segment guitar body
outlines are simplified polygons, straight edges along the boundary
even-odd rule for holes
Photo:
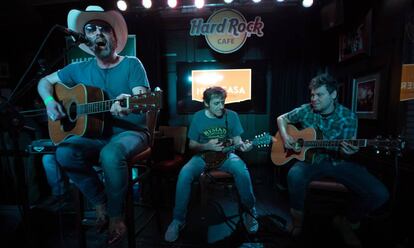
[[[301,147],[300,142],[304,140],[308,141],[317,139],[317,135],[316,131],[312,128],[307,128],[302,130],[298,130],[295,126],[289,125],[287,127],[287,133],[293,137],[294,139],[298,140],[298,145],[295,150],[290,149],[286,149],[284,146],[283,139],[278,131],[273,140],[271,155],[271,159],[274,164],[279,165],[283,165],[293,159],[298,159],[296,160],[304,161],[307,157],[307,151],[311,148]]]
[[[202,152],[201,156],[205,162],[206,164],[206,168],[209,170],[215,169],[219,168],[228,157],[228,153],[213,151]]]
[[[66,117],[60,120],[54,121],[48,119],[49,136],[55,145],[59,144],[68,137],[72,135],[90,137],[98,137],[102,135],[104,124],[104,113],[91,114],[87,115],[87,114],[78,115],[76,108],[77,105],[93,102],[104,101],[104,95],[102,90],[98,88],[82,85],[84,84],[79,84],[71,88],[57,82],[54,86],[54,97],[63,107],[66,113]]]

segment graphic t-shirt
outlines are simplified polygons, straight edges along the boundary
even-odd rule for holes
[[[190,126],[188,135],[189,139],[197,142],[202,144],[206,143],[211,139],[218,139],[224,142],[226,139],[230,139],[236,136],[240,136],[244,131],[242,127],[237,113],[231,110],[226,109],[226,111],[222,118],[211,118],[207,117],[205,113],[205,109],[195,112]]]

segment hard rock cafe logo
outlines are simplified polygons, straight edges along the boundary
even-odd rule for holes
[[[264,25],[260,16],[256,16],[252,21],[247,22],[244,16],[238,11],[231,9],[220,9],[212,14],[206,22],[201,18],[195,18],[191,20],[190,36],[197,36],[204,35],[207,42],[212,49],[220,53],[228,54],[239,50],[243,45],[248,37],[255,35],[261,38],[264,34],[263,31]]]

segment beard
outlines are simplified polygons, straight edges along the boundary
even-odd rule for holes
[[[113,40],[109,40],[101,39],[100,38],[94,42],[93,46],[93,50],[97,58],[105,60],[106,59],[111,57],[115,49],[114,42]]]

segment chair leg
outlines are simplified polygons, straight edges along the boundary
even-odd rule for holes
[[[133,183],[131,178],[130,177],[129,181],[127,193],[126,206],[126,214],[125,218],[127,223],[128,233],[128,247],[130,248],[134,248],[136,247],[135,238],[135,216],[133,198],[132,196],[133,192]]]
[[[76,230],[78,238],[78,247],[81,248],[86,248],[86,242],[85,231],[82,223],[84,218],[84,202],[82,194],[79,189],[75,187],[74,191],[76,211]]]
[[[201,220],[204,221],[206,220],[206,214],[208,210],[208,201],[209,195],[208,197],[209,192],[208,187],[209,182],[207,181],[210,180],[206,177],[202,175],[200,178],[199,182],[200,184],[200,196],[201,214]]]

